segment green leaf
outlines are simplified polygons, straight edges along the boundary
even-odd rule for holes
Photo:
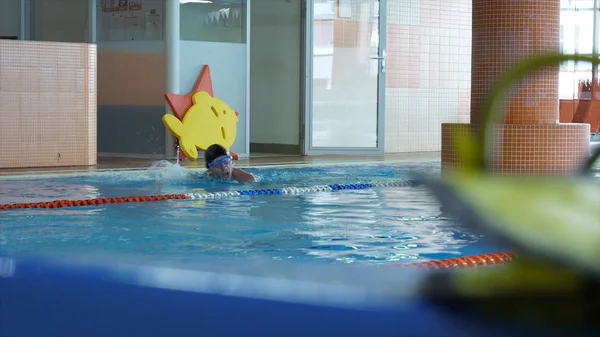
[[[463,174],[448,176],[444,181],[448,189],[453,190],[456,197],[453,202],[463,202],[465,209],[471,209],[482,217],[483,223],[478,224],[504,237],[529,252],[548,256],[593,272],[600,275],[600,181],[582,177],[556,178],[534,177],[511,177],[487,175],[468,175]]]
[[[562,269],[531,261],[521,258],[502,268],[479,270],[457,274],[455,281],[455,290],[463,296],[474,297],[487,297],[518,293],[533,293],[540,294],[556,292],[565,292],[576,293],[582,290],[583,285],[582,278],[571,270],[566,269]]]
[[[476,173],[475,172],[479,171],[478,160],[477,153],[481,153],[480,144],[474,140],[472,135],[459,132],[452,135],[453,145],[456,150],[457,148],[457,154],[459,163],[461,163],[460,167],[463,171]]]

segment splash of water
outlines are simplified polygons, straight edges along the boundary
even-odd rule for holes
[[[161,160],[152,163],[149,167],[140,170],[126,171],[110,171],[94,173],[86,175],[86,180],[93,182],[100,180],[105,184],[121,182],[132,183],[138,182],[159,181],[163,182],[184,181],[197,178],[204,175],[193,170],[183,167],[178,164],[170,162],[166,160]]]
[[[154,179],[166,181],[179,180],[183,180],[198,176],[198,173],[180,166],[178,163],[173,163],[166,160],[162,160],[153,163],[149,170],[155,173]]]

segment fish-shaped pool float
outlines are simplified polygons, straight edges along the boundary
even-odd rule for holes
[[[171,114],[164,115],[162,119],[164,124],[169,130],[179,141],[180,148],[183,154],[190,160],[195,161],[198,157],[198,150],[205,151],[210,145],[219,144],[229,151],[235,140],[237,133],[238,113],[222,101],[216,98],[212,97],[209,93],[201,91],[194,94],[192,98],[192,105],[186,113],[181,121],[175,116]]]

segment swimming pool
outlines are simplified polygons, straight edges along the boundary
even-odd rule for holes
[[[81,255],[85,254],[159,258],[165,260],[192,261],[201,257],[236,259],[256,257],[278,260],[298,260],[325,263],[359,263],[378,264],[416,262],[495,252],[499,249],[485,242],[481,236],[471,233],[440,214],[439,205],[424,189],[408,185],[401,187],[384,187],[360,190],[332,192],[318,192],[295,195],[239,196],[231,198],[208,200],[181,200],[150,203],[134,203],[58,209],[26,209],[0,212],[2,254],[13,256],[31,254]],[[261,179],[259,183],[248,185],[206,179],[201,172],[162,162],[147,170],[98,173],[64,177],[3,178],[0,194],[0,204],[50,201],[60,199],[90,199],[104,197],[139,196],[196,192],[200,193],[249,189],[269,189],[290,186],[298,187],[331,184],[383,183],[393,181],[409,181],[411,172],[439,175],[439,161],[426,161],[414,163],[287,167],[268,167],[247,169]]]

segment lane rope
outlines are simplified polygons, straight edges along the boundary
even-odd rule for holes
[[[473,268],[497,265],[509,263],[517,258],[516,254],[512,252],[502,252],[498,253],[484,254],[447,259],[429,261],[403,264],[396,264],[393,266],[404,267],[412,267],[428,269],[440,269]]]
[[[305,187],[286,187],[278,189],[263,189],[211,192],[199,192],[180,194],[154,195],[148,196],[135,196],[113,197],[77,200],[57,200],[45,202],[22,203],[8,204],[0,204],[0,210],[26,209],[33,208],[44,208],[48,209],[72,207],[99,206],[107,204],[153,202],[171,200],[196,200],[219,199],[241,196],[295,195],[322,192],[333,192],[345,190],[361,190],[380,187],[407,187],[416,186],[415,181],[408,181],[376,183],[352,184],[339,184],[321,185]]]

